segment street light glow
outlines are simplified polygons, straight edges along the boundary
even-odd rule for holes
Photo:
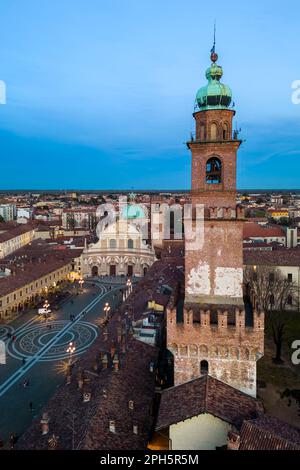
[[[69,360],[69,364],[73,363],[72,362],[72,356],[76,349],[74,344],[75,343],[71,342],[70,341],[69,346],[66,351],[70,355]]]
[[[111,308],[108,302],[106,303],[105,304],[105,305],[103,309],[105,313],[106,318],[107,317]]]
[[[69,344],[69,346],[66,351],[68,353],[72,354],[74,353],[76,348],[75,347],[71,341]]]

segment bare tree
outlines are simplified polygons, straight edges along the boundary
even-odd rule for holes
[[[244,273],[244,282],[248,293],[255,298],[259,306],[266,313],[266,329],[271,330],[276,352],[274,361],[278,363],[282,362],[281,356],[282,350],[282,346],[285,335],[286,324],[282,313],[286,308],[296,289],[296,285],[283,275],[279,269],[275,267],[263,266],[247,267]]]
[[[282,346],[285,335],[286,324],[282,316],[282,312],[273,312],[268,315],[268,322],[267,327],[271,328],[273,339],[275,345],[276,351],[274,362],[279,363],[283,363],[281,356],[282,350]]]
[[[282,311],[286,309],[289,299],[293,294],[296,287],[295,283],[286,278],[278,268],[269,266],[259,266],[255,267],[246,267],[244,274],[244,283],[248,290],[256,300],[262,310],[266,313],[272,311]]]

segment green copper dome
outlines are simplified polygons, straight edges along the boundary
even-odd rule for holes
[[[145,214],[143,210],[139,205],[133,204],[129,204],[124,207],[124,208],[121,215],[122,219],[138,219],[145,218]]]
[[[229,107],[232,100],[232,93],[230,87],[220,82],[222,77],[223,73],[222,67],[216,64],[218,57],[216,53],[212,53],[211,56],[212,63],[210,67],[206,70],[206,77],[208,81],[207,85],[199,89],[197,93],[196,99],[198,106],[200,110],[217,109],[225,109]]]

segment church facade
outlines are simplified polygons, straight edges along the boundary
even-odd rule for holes
[[[144,276],[156,259],[154,251],[144,240],[142,232],[139,227],[129,219],[119,218],[114,222],[107,225],[99,234],[99,239],[96,243],[88,245],[83,252],[82,261],[83,277],[110,276],[135,276],[139,277]]]

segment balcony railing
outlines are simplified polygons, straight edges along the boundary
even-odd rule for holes
[[[233,131],[232,135],[226,136],[226,138],[219,138],[219,137],[212,139],[207,137],[201,138],[197,138],[195,131],[190,134],[190,139],[188,143],[196,142],[205,143],[215,143],[226,142],[239,141],[241,140],[240,135],[240,131],[234,130],[236,131]]]

